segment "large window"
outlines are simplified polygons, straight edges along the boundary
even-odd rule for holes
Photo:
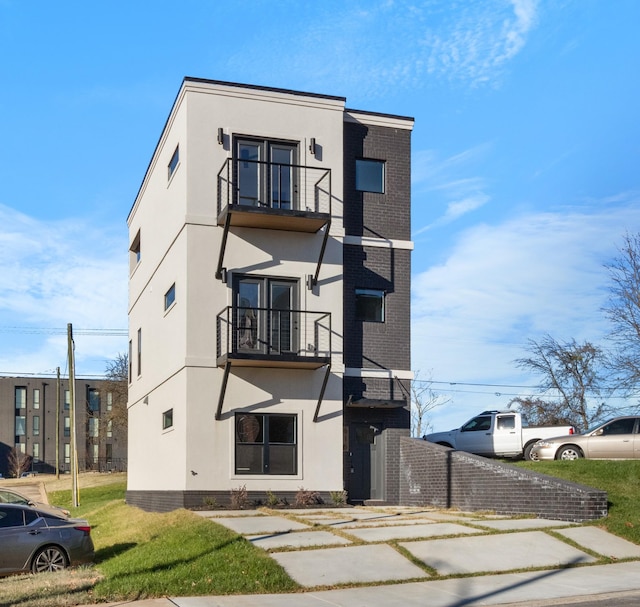
[[[247,276],[236,278],[234,286],[236,305],[236,334],[235,347],[237,351],[273,354],[296,352],[298,339],[296,314],[297,282],[281,279]]]
[[[100,394],[99,390],[95,389],[88,389],[88,394],[87,398],[88,404],[88,408],[89,412],[96,413],[100,411]]]
[[[15,421],[15,437],[22,436],[26,436],[26,416],[16,416]]]
[[[385,318],[385,294],[383,290],[365,289],[356,289],[355,293],[356,301],[356,320],[375,322],[384,322]]]
[[[27,389],[26,387],[15,387],[15,409],[21,409],[26,407],[26,403]]]
[[[360,191],[378,193],[384,193],[385,189],[385,163],[378,160],[356,159],[356,190]]]
[[[236,144],[236,173],[238,195],[237,204],[244,205],[290,210],[296,208],[295,194],[296,190],[296,178],[295,167],[297,151],[297,143],[247,139],[237,139]]]
[[[297,474],[297,415],[238,413],[235,417],[235,470],[237,474],[288,475]]]
[[[88,436],[94,438],[99,438],[99,418],[90,417],[88,420]]]

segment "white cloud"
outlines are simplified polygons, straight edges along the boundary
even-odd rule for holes
[[[608,279],[604,264],[617,254],[616,249],[629,226],[640,224],[640,196],[617,206],[605,203],[560,213],[536,213],[520,216],[496,225],[479,225],[460,234],[457,242],[445,262],[413,277],[412,322],[413,369],[432,369],[433,380],[497,384],[535,385],[537,378],[525,376],[512,362],[522,356],[528,339],[539,339],[545,332],[560,340],[576,339],[600,343],[608,328],[600,309],[606,303]],[[437,412],[434,418],[450,416],[452,425],[464,421],[464,417],[489,406],[506,406],[510,399],[501,389],[484,388],[471,394],[453,393],[455,404],[446,411]]]
[[[491,198],[486,192],[486,184],[484,178],[468,175],[472,168],[473,163],[483,158],[491,146],[485,143],[456,154],[441,161],[433,150],[417,152],[412,159],[412,186],[415,193],[429,192],[438,194],[430,197],[431,207],[438,208],[446,205],[440,216],[427,225],[414,230],[414,237],[429,230],[451,223],[465,215],[480,208],[489,202]]]
[[[22,371],[30,369],[47,369],[64,364],[66,353],[66,338],[48,334],[38,329],[65,328],[68,322],[78,329],[127,329],[127,280],[126,229],[96,221],[91,218],[39,221],[0,204],[0,264],[3,268],[0,278],[0,329],[3,341],[3,355],[0,359],[0,371]],[[102,338],[78,336],[75,343],[79,359],[90,356],[108,358],[124,348],[117,342],[126,342],[125,338]],[[90,372],[103,372],[104,364]],[[21,327],[20,333],[6,328]]]

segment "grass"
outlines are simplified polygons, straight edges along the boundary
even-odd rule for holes
[[[619,461],[591,460],[582,459],[573,461],[518,462],[518,466],[606,491],[608,495],[609,507],[608,516],[591,524],[599,526],[616,535],[640,545],[640,461],[635,460]]]
[[[68,489],[69,479],[47,484],[50,502],[70,508],[74,517],[88,518],[92,526],[92,535],[96,549],[96,565],[52,574],[29,575],[0,578],[0,605],[27,607],[71,607],[82,604],[170,596],[275,593],[297,591],[299,587],[272,558],[234,532],[185,510],[163,513],[148,513],[125,504],[124,497],[126,481],[124,476],[96,475],[81,479],[81,507],[71,509],[71,493]],[[550,462],[518,462],[519,466],[607,491],[609,500],[609,517],[591,523],[640,545],[640,461],[608,461],[578,460]]]
[[[0,579],[0,604],[24,607],[58,607],[105,601],[119,601],[166,596],[244,594],[294,591],[299,587],[272,558],[236,533],[185,510],[179,510],[168,513],[148,513],[124,503],[125,480],[107,485],[81,490],[81,507],[72,509],[70,490],[49,493],[50,502],[71,509],[73,516],[90,520],[96,553],[96,565],[92,568],[82,568],[45,576],[18,576]]]

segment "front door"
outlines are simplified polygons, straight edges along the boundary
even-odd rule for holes
[[[365,422],[352,422],[349,427],[349,457],[350,461],[349,480],[349,499],[354,502],[359,502],[370,499],[384,499],[384,457],[382,436],[380,424],[373,424]]]

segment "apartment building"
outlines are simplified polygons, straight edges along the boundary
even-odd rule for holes
[[[409,434],[410,330],[410,137],[413,119],[347,109],[342,97],[199,79],[184,78],[128,218],[130,242],[129,315],[129,451],[128,502],[153,511],[229,502],[231,493],[243,489],[254,502],[273,495],[292,504],[301,488],[327,501],[345,489],[352,501],[397,500],[398,436]]]
[[[56,465],[62,474],[70,471],[72,449],[71,445],[72,413],[69,379],[61,379],[59,388],[55,377],[9,377],[0,377],[0,471],[6,478],[11,474],[10,455],[13,449],[22,456],[28,456],[26,472],[56,473]],[[82,471],[124,471],[127,466],[127,433],[126,420],[118,409],[124,410],[124,402],[118,402],[126,392],[126,387],[111,381],[88,379],[76,379],[74,393],[76,405],[75,412],[76,439],[78,452],[78,469]]]

